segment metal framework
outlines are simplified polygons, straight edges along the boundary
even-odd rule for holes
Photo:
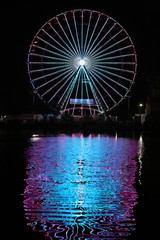
[[[40,98],[54,108],[58,109],[62,113],[67,113],[74,116],[82,116],[87,115],[94,116],[97,112],[102,114],[116,106],[123,100],[130,90],[134,82],[137,68],[137,57],[134,45],[130,37],[124,28],[112,18],[100,12],[84,9],[85,10],[78,9],[62,13],[54,17],[48,21],[42,26],[34,37],[29,49],[27,65],[29,77],[34,89]]]

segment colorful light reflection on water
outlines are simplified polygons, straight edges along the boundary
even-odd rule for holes
[[[90,135],[84,138],[83,134],[73,134],[70,136],[62,134],[61,135],[48,137],[33,136],[30,140],[31,144],[26,153],[26,158],[27,164],[26,169],[28,178],[25,180],[27,184],[24,193],[24,204],[25,214],[29,225],[35,230],[42,232],[51,239],[113,239],[125,239],[135,228],[135,221],[133,209],[134,205],[137,204],[137,193],[133,185],[135,182],[135,175],[137,167],[135,158],[138,152],[138,141],[133,139],[125,138],[110,137],[103,135]]]

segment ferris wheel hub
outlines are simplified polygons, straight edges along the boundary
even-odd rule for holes
[[[80,65],[83,66],[85,65],[85,62],[82,58],[79,62]]]

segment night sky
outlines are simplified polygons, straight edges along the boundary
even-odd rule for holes
[[[1,22],[1,38],[2,42],[1,47],[1,63],[0,106],[0,114],[11,114],[28,113],[32,112],[32,89],[27,72],[27,55],[31,41],[36,33],[43,24],[51,18],[60,13],[69,10],[80,8],[96,10],[104,13],[110,16],[120,23],[127,31],[132,39],[136,49],[138,60],[138,73],[133,87],[131,93],[131,99],[132,105],[137,106],[139,102],[145,102],[146,98],[151,92],[151,88],[152,82],[155,76],[160,75],[159,59],[160,53],[160,49],[159,45],[160,41],[160,33],[159,20],[160,12],[158,3],[156,4],[152,1],[150,3],[139,4],[135,1],[111,1],[112,3],[108,1],[78,1],[58,1],[44,1],[39,4],[39,1],[34,1],[34,4],[27,1],[24,3],[20,2],[19,4],[14,1],[4,3],[0,10]],[[46,106],[37,97],[37,111],[39,112],[47,110]]]

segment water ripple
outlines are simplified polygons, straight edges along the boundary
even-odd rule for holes
[[[27,163],[26,165],[27,179],[25,179],[27,185],[24,192],[24,206],[26,218],[28,222],[28,226],[30,226],[36,231],[44,232],[45,236],[51,239],[117,239],[126,239],[135,228],[135,221],[133,209],[134,205],[137,204],[137,193],[133,185],[135,182],[135,175],[137,168],[135,158],[138,153],[138,141],[132,139],[103,136],[103,135],[85,137],[81,134],[69,136],[61,135],[49,137],[41,136],[35,136],[30,139],[30,145],[25,154]]]

